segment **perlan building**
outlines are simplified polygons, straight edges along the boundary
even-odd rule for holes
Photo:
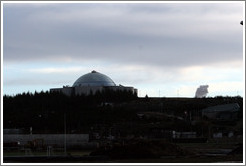
[[[100,91],[100,92],[106,89],[109,89],[115,91],[119,91],[117,90],[124,91],[129,91],[137,95],[137,89],[136,89],[133,87],[128,87],[120,85],[118,87],[111,78],[103,74],[93,70],[91,73],[86,73],[88,74],[83,75],[77,79],[74,83],[72,87],[67,86],[63,86],[63,88],[54,88],[50,89],[50,92],[59,92],[69,96],[74,95],[85,95],[94,94],[98,91]]]

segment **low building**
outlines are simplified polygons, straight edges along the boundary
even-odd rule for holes
[[[24,130],[22,129],[3,129],[3,134],[23,134],[24,132]]]
[[[240,105],[239,107],[238,103],[231,103],[233,104],[216,105],[218,106],[209,107],[205,109],[202,110],[202,116],[204,119],[208,119],[222,121],[230,121],[237,120],[238,118],[238,113],[240,109]]]
[[[21,146],[24,146],[30,144],[30,143],[35,144],[42,142],[41,143],[46,146],[50,146],[63,147],[65,142],[67,147],[80,146],[82,146],[88,143],[89,139],[89,134],[65,134],[67,135],[61,134],[4,134],[3,137],[3,143],[6,145],[10,143],[19,142],[17,143]]]

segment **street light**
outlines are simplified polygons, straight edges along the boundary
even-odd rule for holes
[[[66,156],[67,150],[67,148],[66,145],[67,147],[66,142],[66,113],[64,113],[64,152]]]

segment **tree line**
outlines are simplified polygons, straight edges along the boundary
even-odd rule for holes
[[[108,89],[96,92],[95,94],[85,95],[79,95],[67,96],[61,93],[56,92],[42,91],[39,94],[38,92],[32,93],[29,92],[20,94],[13,96],[3,95],[3,128],[32,128],[39,132],[42,130],[41,132],[59,132],[63,131],[64,125],[64,118],[66,115],[66,120],[69,128],[74,129],[79,129],[88,130],[90,124],[101,122],[109,123],[112,121],[118,120],[117,116],[124,117],[126,113],[121,113],[123,114],[118,116],[119,112],[115,114],[109,113],[112,112],[111,103],[118,103],[129,102],[137,99],[137,95],[131,92],[127,91],[115,91]]]
[[[159,112],[173,114],[176,116],[183,116],[185,111],[193,111],[192,114],[207,107],[221,104],[234,103],[238,103],[240,106],[240,110],[239,117],[242,118],[243,112],[243,100],[241,96],[233,97],[224,97],[220,96],[213,98],[184,98],[138,98],[137,94],[127,91],[115,91],[108,89],[103,91],[99,91],[94,94],[92,92],[89,96],[79,95],[67,96],[61,93],[45,91],[47,92],[24,93],[13,96],[3,95],[3,128],[15,128],[28,130],[31,126],[34,133],[64,133],[64,123],[66,120],[67,133],[88,133],[93,126],[113,126],[117,124],[121,126],[133,125],[134,127],[127,128],[123,130],[130,131],[137,126],[152,123],[152,121],[142,121],[137,117],[137,113],[142,112]],[[176,121],[175,124],[179,124]]]

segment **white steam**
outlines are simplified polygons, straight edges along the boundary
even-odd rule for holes
[[[197,88],[195,96],[197,98],[207,97],[206,96],[208,93],[208,87],[210,86],[206,85],[199,85],[201,86]]]

